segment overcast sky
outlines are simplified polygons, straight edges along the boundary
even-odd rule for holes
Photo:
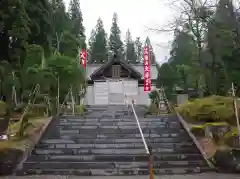
[[[92,29],[96,26],[97,19],[100,17],[103,21],[105,29],[109,35],[111,25],[112,21],[112,16],[115,11],[118,15],[119,20],[119,24],[122,34],[122,40],[124,40],[125,35],[128,28],[129,28],[134,39],[138,36],[145,40],[146,36],[149,36],[155,52],[158,62],[162,62],[165,61],[165,57],[169,55],[169,51],[170,43],[172,40],[172,34],[168,34],[164,33],[160,34],[151,31],[147,28],[154,28],[158,25],[159,26],[165,26],[168,22],[173,13],[166,5],[165,0],[80,0],[80,7],[82,11],[83,17],[83,23],[86,30],[87,40]],[[64,0],[67,6],[70,0]]]

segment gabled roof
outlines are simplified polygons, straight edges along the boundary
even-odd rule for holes
[[[103,65],[92,73],[90,76],[90,78],[94,78],[92,77],[101,75],[104,70],[109,67],[115,64],[120,65],[131,72],[133,76],[140,79],[142,78],[142,74],[139,72],[129,64],[127,62],[119,60],[112,60],[110,61],[106,64]]]

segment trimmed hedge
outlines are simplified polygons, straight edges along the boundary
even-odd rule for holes
[[[209,96],[211,97],[200,98],[202,99],[197,99],[192,101],[188,101],[178,107],[176,107],[176,111],[177,111],[189,122],[217,122],[224,121],[229,123],[232,124],[236,123],[233,105],[233,98],[231,97],[213,96]]]

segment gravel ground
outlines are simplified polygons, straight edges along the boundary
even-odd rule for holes
[[[82,176],[84,177],[76,176],[53,176],[48,175],[44,176],[21,176],[23,177],[16,176],[12,176],[0,177],[0,179],[147,179],[150,177],[146,176],[136,176],[114,177],[109,177],[105,176],[101,177],[88,177]],[[238,174],[226,174],[208,173],[203,173],[205,174],[186,175],[179,175],[159,176],[155,176],[154,179],[228,179],[240,179],[240,175]]]

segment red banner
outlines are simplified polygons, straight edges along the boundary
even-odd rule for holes
[[[86,67],[87,57],[87,53],[85,49],[82,49],[81,53],[80,54],[80,59],[81,63],[85,69]]]
[[[151,91],[151,82],[150,67],[150,56],[149,47],[145,46],[147,47],[144,47],[144,91],[146,92]]]

